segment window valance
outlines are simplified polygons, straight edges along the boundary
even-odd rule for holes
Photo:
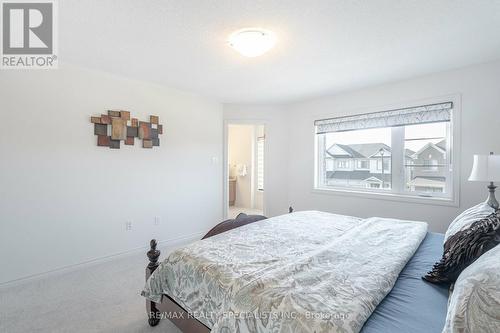
[[[315,121],[316,131],[317,134],[374,128],[399,126],[447,121],[451,121],[451,114],[453,106],[452,102],[433,104],[385,111],[356,115],[317,120]]]

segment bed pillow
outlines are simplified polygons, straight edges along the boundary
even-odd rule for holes
[[[445,325],[442,333],[485,332],[500,332],[500,246],[496,246],[482,256],[475,262],[463,271],[457,280],[451,293]]]
[[[482,219],[471,224],[469,228],[458,232],[450,237],[446,242],[444,248],[444,252],[441,260],[434,265],[432,270],[425,275],[423,279],[429,282],[436,283],[451,283],[455,281],[463,270],[479,258],[482,254],[491,249],[500,243],[500,211],[497,211]]]
[[[449,226],[445,234],[444,242],[448,241],[448,238],[460,231],[470,227],[471,224],[486,217],[495,211],[495,209],[491,207],[485,202],[477,205],[466,210],[461,214],[453,220],[453,221]]]

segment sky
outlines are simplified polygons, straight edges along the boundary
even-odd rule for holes
[[[380,143],[385,143],[386,145],[391,146],[391,128],[377,128],[373,129],[370,129],[330,133],[326,134],[326,138],[327,148],[328,148],[335,143],[344,144]],[[436,138],[438,139],[413,140],[405,141],[405,148],[417,151],[429,142],[436,143],[446,136],[446,129],[447,123],[432,123],[430,124],[422,124],[405,126],[405,140],[409,139],[426,138]]]

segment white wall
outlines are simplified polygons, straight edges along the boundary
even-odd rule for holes
[[[264,187],[264,214],[267,216],[274,216],[283,214],[288,211],[288,183],[287,174],[288,152],[288,133],[286,113],[280,107],[270,106],[257,106],[226,104],[224,107],[224,118],[226,122],[237,121],[246,121],[250,123],[254,123],[265,124],[266,138],[265,172]]]
[[[228,125],[228,157],[230,168],[230,178],[236,178],[236,194],[235,207],[252,208],[252,188],[253,178],[252,180],[253,166],[254,132],[254,126],[250,125]],[[247,169],[247,174],[243,176],[238,175],[237,170],[237,165],[246,165]]]
[[[288,162],[289,172],[287,177],[289,202],[298,209],[314,209],[364,217],[373,216],[385,216],[428,221],[431,230],[443,232],[455,216],[465,209],[485,199],[487,195],[486,184],[467,182],[472,165],[472,154],[477,153],[487,154],[490,150],[500,154],[500,62],[491,63],[380,86],[290,105],[285,108],[290,119],[289,126]],[[459,208],[353,197],[343,194],[334,195],[313,193],[313,129],[312,122],[318,115],[323,116],[327,115],[336,116],[360,113],[367,109],[437,97],[457,93],[461,95],[462,116],[460,174],[460,204]],[[272,167],[284,168],[285,162]]]
[[[500,61],[487,64],[479,65],[360,90],[287,105],[276,106],[224,105],[224,119],[264,120],[268,122],[268,159],[266,167],[266,181],[265,204],[268,208],[267,215],[272,216],[284,213],[289,204],[299,210],[314,209],[364,217],[375,216],[383,216],[428,221],[432,231],[443,232],[455,216],[470,206],[485,200],[487,193],[486,184],[467,182],[472,165],[472,154],[477,153],[487,154],[490,150],[500,154],[500,142],[498,131],[500,127]],[[313,191],[313,177],[314,163],[312,122],[319,116],[323,117],[327,114],[334,116],[354,114],[388,106],[457,94],[461,97],[461,141],[459,166],[460,170],[460,198],[459,207],[419,204],[349,196],[345,194],[320,194]]]
[[[290,203],[297,209],[316,209],[359,216],[388,216],[429,221],[432,230],[443,231],[455,215],[486,197],[485,184],[467,182],[474,153],[500,152],[500,62],[496,62],[284,106],[261,106],[225,105],[223,111],[219,103],[174,89],[67,66],[51,71],[1,71],[0,76],[0,252],[0,283],[144,246],[151,237],[167,241],[204,232],[222,219],[222,141],[223,133],[222,118],[266,123],[266,145],[265,214],[272,216],[286,213]],[[361,110],[456,93],[460,93],[462,109],[460,207],[431,206],[382,200],[313,193],[313,157],[311,122],[315,115],[329,113],[333,116],[357,113]],[[158,114],[166,129],[159,148],[150,150],[124,146],[119,151],[98,147],[89,118],[109,108],[129,109],[142,120],[150,114]],[[129,220],[133,221],[133,231],[126,231],[124,223]],[[162,218],[159,226],[154,225],[154,216]]]
[[[223,135],[222,106],[217,102],[165,87],[126,79],[98,72],[63,66],[59,70],[45,71],[0,71],[0,88],[0,283],[148,245],[149,239],[170,240],[205,232],[222,220],[222,141]],[[141,120],[148,119],[149,114],[158,115],[165,128],[160,148],[144,149],[139,146],[124,146],[119,150],[97,147],[90,116],[100,114],[111,108],[129,110]],[[133,221],[133,230],[125,231],[125,221]],[[154,216],[161,217],[160,225],[154,225]]]

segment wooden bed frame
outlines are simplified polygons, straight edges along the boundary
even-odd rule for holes
[[[146,309],[148,316],[148,322],[150,326],[157,326],[162,318],[167,318],[177,326],[183,333],[209,333],[211,329],[199,321],[167,295],[163,295],[161,303],[156,303],[146,299]],[[223,232],[265,219],[265,217],[260,217],[256,216],[253,218],[244,214],[240,214],[233,220],[227,220],[218,224],[207,233],[202,239],[210,237]],[[157,249],[157,241],[154,239],[150,241],[150,250],[146,253],[150,263],[146,266],[146,281],[156,269],[159,265],[158,261],[160,256],[160,250]],[[293,208],[289,207],[289,213],[293,213]]]
[[[146,299],[146,309],[148,316],[148,322],[150,326],[154,326],[158,325],[163,316],[171,321],[184,333],[209,333],[210,329],[192,316],[190,314],[167,295],[163,295],[162,302],[160,303],[156,303]],[[151,249],[146,253],[150,261],[146,269],[146,281],[159,265],[158,260],[160,255],[160,251],[156,249],[157,243],[154,238],[150,243]]]

